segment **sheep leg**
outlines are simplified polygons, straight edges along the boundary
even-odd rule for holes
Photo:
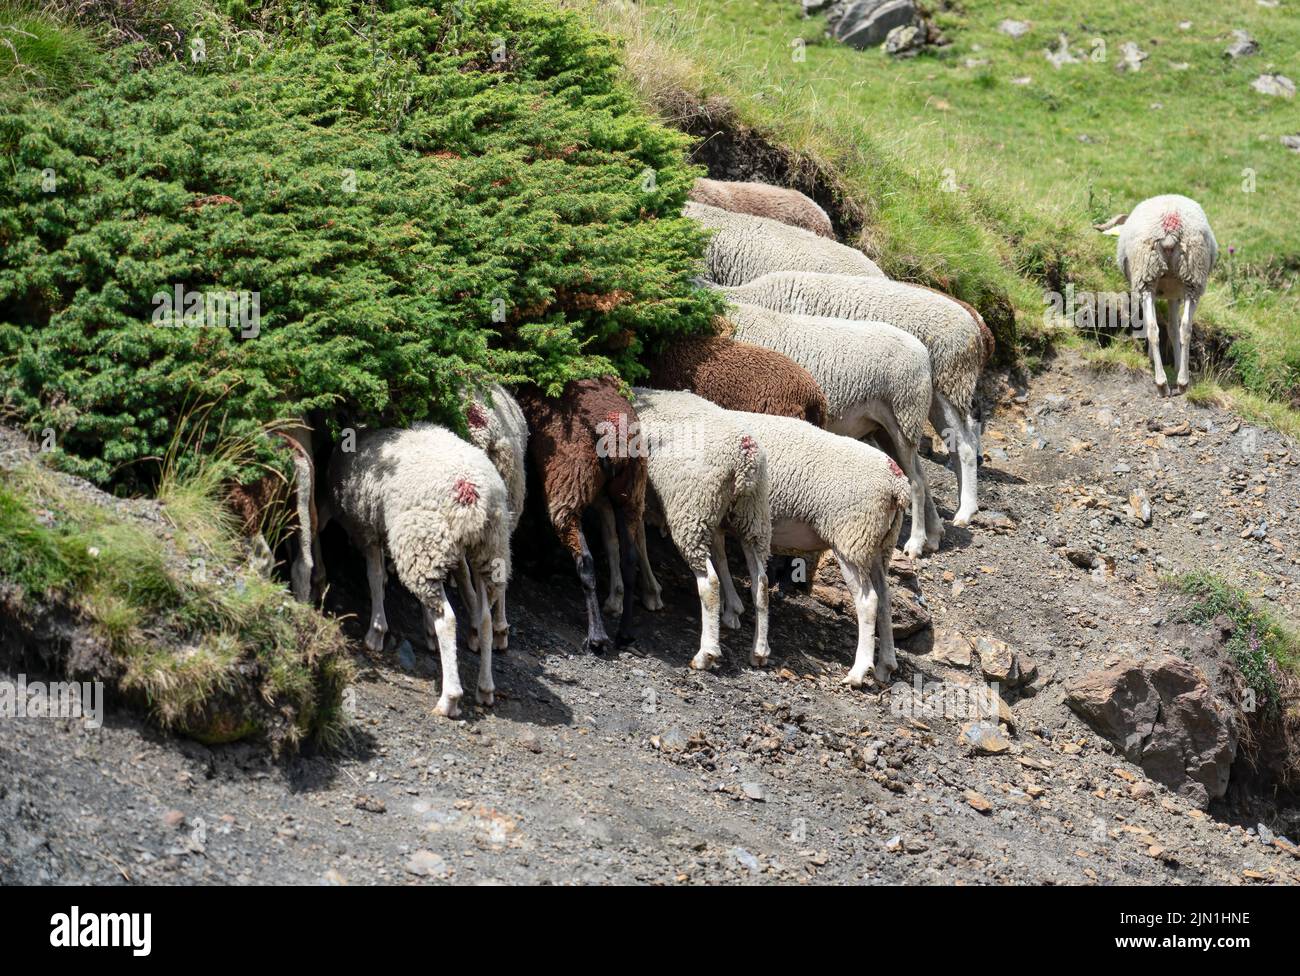
[[[493,602],[493,645],[495,649],[503,652],[507,650],[510,628],[506,613],[506,587],[499,584],[493,584],[497,587]]]
[[[891,606],[887,576],[881,555],[877,554],[870,567],[870,583],[877,596],[877,606],[876,625],[879,654],[875,667],[876,678],[882,685],[888,681],[890,675],[897,667],[897,661],[892,630]]]
[[[1168,384],[1162,360],[1160,348],[1160,328],[1156,315],[1154,292],[1144,289],[1141,293],[1142,313],[1147,336],[1148,350],[1152,363],[1154,381],[1161,396],[1168,396]]]
[[[954,526],[966,526],[978,509],[977,494],[977,474],[978,460],[974,434],[969,422],[943,394],[935,393],[935,399],[939,404],[945,426],[944,433],[954,440],[958,456],[958,469],[959,507],[953,519]]]
[[[736,589],[729,570],[725,545],[725,538],[721,530],[714,530],[711,548],[713,560],[721,581],[724,599],[721,620],[723,626],[731,630],[739,629],[741,616],[744,610],[743,603]]]
[[[742,545],[751,578],[751,591],[756,613],[754,641],[750,659],[751,666],[761,667],[766,664],[770,656],[770,648],[768,644],[768,605],[769,601],[768,584],[763,557],[753,542],[742,540]]]
[[[456,585],[464,605],[469,623],[468,630],[469,639],[471,646],[477,646],[479,639],[480,610],[476,597],[476,585],[466,558],[462,556],[456,571]]]
[[[928,547],[930,552],[938,549],[937,540],[932,546],[927,532],[927,484],[923,476],[919,474],[919,460],[914,446],[909,448],[906,442],[896,435],[896,429],[890,433],[897,450],[896,460],[909,481],[911,496],[911,525],[909,538],[902,548],[905,554],[911,558],[919,558]]]
[[[721,608],[720,579],[712,561],[706,555],[701,566],[694,569],[701,606],[701,638],[699,651],[691,660],[690,667],[697,670],[709,670],[722,658],[719,640],[719,620]]]
[[[602,497],[596,504],[601,523],[603,541],[609,565],[609,592],[603,607],[605,611],[612,614],[619,612],[624,600],[624,582],[622,578],[620,548],[615,514],[612,506],[608,499]]]
[[[837,550],[836,555],[845,581],[853,599],[858,619],[858,643],[853,666],[841,682],[855,688],[861,688],[866,682],[868,672],[874,670],[876,624],[879,602],[879,595],[859,567],[847,560]]]
[[[1171,355],[1171,365],[1178,375],[1182,376],[1183,352],[1182,332],[1180,326],[1184,304],[1181,298],[1170,296],[1168,300],[1168,332],[1170,337]],[[1178,382],[1178,392],[1182,391],[1184,384],[1180,378]]]
[[[491,595],[481,573],[478,579],[477,602],[480,609],[480,617],[478,629],[480,637],[479,643],[480,665],[476,695],[479,703],[486,706],[494,705],[495,689],[492,673],[492,653],[493,647],[491,607],[500,595],[495,583]]]
[[[430,604],[424,607],[424,618],[430,646],[436,641],[441,658],[442,678],[442,691],[434,710],[435,714],[455,719],[459,713],[459,703],[463,696],[463,690],[459,678],[456,641],[456,619],[442,582],[432,584],[433,598]]]
[[[373,652],[381,652],[388,629],[384,604],[384,591],[386,580],[383,549],[379,543],[366,544],[364,553],[371,600],[371,624],[364,642],[366,647]]]
[[[637,535],[638,558],[640,563],[642,602],[645,609],[652,611],[663,609],[662,589],[653,572],[648,555],[645,525],[643,520]]]
[[[561,535],[574,557],[576,569],[583,589],[588,621],[588,633],[583,645],[584,651],[599,654],[612,648],[612,643],[605,630],[597,590],[594,563],[577,515],[572,515]]]
[[[614,508],[614,514],[621,555],[620,561],[622,574],[626,579],[626,587],[622,592],[622,607],[616,640],[619,646],[625,646],[635,641],[635,634],[632,626],[635,614],[635,599],[634,595],[638,570],[638,555],[637,544],[633,536],[626,513],[621,505]]]
[[[1189,297],[1184,300],[1181,312],[1181,321],[1175,322],[1171,325],[1179,330],[1180,338],[1181,354],[1178,364],[1177,386],[1180,393],[1185,393],[1189,385],[1190,378],[1189,369],[1190,350],[1193,336],[1193,324],[1195,312],[1198,304],[1198,299]]]
[[[927,550],[933,552],[938,550],[945,533],[944,525],[933,500],[933,495],[924,472],[924,468],[918,455],[914,468],[917,477],[925,483],[925,508],[926,546]]]

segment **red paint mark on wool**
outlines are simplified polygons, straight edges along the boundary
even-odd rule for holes
[[[743,435],[740,441],[741,452],[748,458],[752,458],[757,449],[757,443],[750,435]]]
[[[892,458],[888,458],[888,462],[891,473],[896,477],[900,478],[904,477],[904,472]]]
[[[466,413],[466,419],[469,427],[477,429],[481,429],[487,426],[488,422],[487,416],[479,404],[475,403],[470,405]]]
[[[1169,212],[1163,215],[1161,222],[1161,226],[1165,233],[1172,234],[1177,232],[1182,229],[1183,224],[1181,216],[1176,212]]]
[[[462,477],[457,479],[453,485],[452,496],[457,503],[463,506],[471,506],[479,501],[479,492],[477,486],[467,479]]]

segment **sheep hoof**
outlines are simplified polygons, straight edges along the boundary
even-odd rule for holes
[[[1170,394],[1169,386],[1167,382],[1161,382],[1156,384],[1156,387],[1159,397],[1168,397]]]
[[[452,696],[444,694],[438,701],[434,709],[434,713],[444,717],[453,719],[459,716],[460,695]]]
[[[642,600],[643,607],[648,611],[657,611],[664,608],[664,603],[659,591],[653,591],[655,592],[643,594]]]
[[[584,652],[600,655],[614,648],[611,640],[607,637],[602,637],[596,639],[588,638],[584,640],[583,645]]]
[[[627,647],[632,645],[636,642],[636,637],[635,633],[629,632],[625,633],[621,631],[616,635],[615,642],[615,646],[619,648]]]
[[[750,664],[755,667],[762,668],[768,664],[770,656],[770,652],[759,653],[755,651],[751,651],[750,658]]]
[[[927,535],[923,549],[923,553],[934,553],[939,551],[943,534],[942,532],[931,535]]]
[[[384,643],[386,631],[378,628],[372,627],[365,637],[364,644],[367,649],[373,652],[377,653],[382,651]]]
[[[493,630],[493,646],[494,650],[504,652],[508,650],[510,628],[506,627]]]
[[[604,612],[611,615],[617,615],[621,612],[623,605],[623,596],[620,592],[619,594],[609,596],[603,605]]]
[[[859,670],[855,668],[848,673],[840,682],[852,688],[862,688],[866,683],[866,669]]]
[[[952,523],[955,527],[965,527],[969,525],[974,513],[973,511],[968,513],[959,511],[953,518]]]
[[[1189,383],[1185,381],[1179,381],[1176,386],[1176,395],[1184,395],[1188,391]]]
[[[732,630],[736,630],[740,628],[740,615],[735,611],[728,609],[721,614],[721,622],[723,627]]]
[[[882,662],[876,664],[874,668],[874,675],[877,683],[883,686],[888,684],[890,676],[894,668]]]
[[[910,538],[904,546],[902,550],[906,556],[912,559],[920,558],[925,550],[925,539]]]
[[[690,660],[690,667],[695,670],[705,671],[711,669],[717,665],[720,659],[721,655],[716,653],[708,653],[702,650]]]
[[[494,705],[495,697],[494,692],[494,688],[487,688],[479,687],[477,690],[477,699],[480,704],[484,706],[490,706]]]

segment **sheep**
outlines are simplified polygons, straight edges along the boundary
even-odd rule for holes
[[[750,575],[757,618],[750,662],[762,667],[769,658],[766,562],[770,555],[771,521],[766,453],[738,421],[737,416],[692,393],[634,388],[635,404],[648,465],[647,517],[665,527],[696,578],[702,613],[701,646],[690,667],[705,671],[720,661],[719,624],[721,613],[719,558],[725,559],[724,526],[739,537]],[[650,568],[643,526],[638,534],[643,600],[648,609],[662,609],[661,589]]]
[[[772,414],[802,419],[818,427],[824,426],[828,410],[826,396],[808,371],[785,355],[756,345],[718,336],[701,336],[677,340],[647,360],[648,386],[659,389],[691,391],[726,409]]]
[[[834,239],[835,235],[830,219],[824,210],[811,199],[797,190],[753,182],[730,182],[699,178],[688,195],[689,200],[735,213],[764,217],[808,231],[822,237]]]
[[[912,558],[937,549],[943,534],[943,525],[934,506],[916,453],[929,409],[933,389],[929,353],[920,340],[898,328],[880,322],[859,322],[779,313],[756,305],[736,304],[727,311],[734,337],[784,353],[809,370],[827,397],[829,412],[826,430],[858,439],[874,431],[885,435],[888,453],[899,463],[912,488],[911,533],[903,551]]]
[[[713,232],[706,249],[705,262],[710,279],[721,285],[741,285],[771,271],[811,271],[883,277],[881,269],[860,251],[814,234],[764,217],[732,212],[698,203],[687,202],[682,212]]]
[[[526,458],[528,439],[528,427],[519,405],[502,386],[493,383],[487,390],[474,391],[464,411],[470,441],[486,453],[506,484],[509,509],[509,531],[512,536],[522,513],[526,498]],[[493,606],[493,640],[495,649],[505,651],[508,647],[509,626],[506,613],[505,588],[500,588],[500,598]],[[478,612],[472,601],[478,589],[467,564],[462,560],[459,587],[472,613],[472,619],[478,620]]]
[[[313,432],[303,421],[297,421],[272,430],[274,437],[290,450],[294,471],[292,487],[293,505],[292,559],[290,568],[291,590],[298,602],[310,603],[324,578],[324,566],[319,543],[320,514],[317,508],[315,463],[313,455]],[[234,484],[229,487],[227,501],[238,518],[243,535],[250,540],[256,565],[269,574],[273,563],[273,556],[264,534],[266,512],[275,505],[280,495],[281,478],[276,474],[267,474],[246,485]]]
[[[947,296],[923,288],[886,279],[799,272],[771,273],[745,285],[721,288],[731,301],[759,305],[776,311],[862,321],[881,321],[911,333],[925,345],[930,355],[934,389],[929,414],[931,423],[949,445],[956,447],[960,466],[956,468],[960,501],[952,523],[957,526],[967,525],[978,509],[976,482],[979,453],[979,426],[972,413],[975,386],[988,349],[977,322],[961,305]]]
[[[365,556],[371,599],[371,621],[364,645],[374,651],[381,649],[388,626],[384,609],[385,547],[390,554],[397,577],[422,603],[429,646],[437,645],[442,663],[442,689],[434,713],[451,718],[457,717],[463,692],[458,672],[455,615],[443,585],[464,559],[476,575],[480,664],[476,699],[486,706],[494,703],[489,607],[493,606],[510,575],[509,506],[506,485],[486,454],[447,429],[431,423],[419,423],[406,430],[382,429],[361,432],[352,451],[336,451],[328,467],[332,510]]]
[[[772,525],[772,551],[802,555],[830,549],[836,557],[857,611],[859,631],[854,664],[842,682],[854,688],[863,686],[869,669],[882,684],[896,665],[890,617],[890,601],[885,565],[901,530],[902,512],[909,504],[911,489],[900,467],[882,452],[860,441],[818,429],[802,421],[768,415],[732,413],[739,423],[763,446],[767,454]],[[729,580],[726,559],[718,560],[718,572]],[[880,642],[880,660],[875,660],[876,637]]]
[[[1160,330],[1155,307],[1156,296],[1167,298],[1170,343],[1177,372],[1176,381],[1177,393],[1185,393],[1189,383],[1189,361],[1194,315],[1218,255],[1218,245],[1201,205],[1184,196],[1171,194],[1152,197],[1140,202],[1118,227],[1117,262],[1140,305],[1141,322],[1145,328],[1156,387],[1162,397],[1170,393],[1161,355]]]
[[[620,646],[634,640],[632,598],[637,569],[637,550],[634,546],[634,533],[639,533],[644,511],[647,476],[646,459],[640,454],[635,409],[620,393],[616,379],[609,377],[570,381],[559,398],[546,397],[536,386],[519,389],[517,398],[530,430],[528,454],[538,472],[551,522],[572,556],[584,593],[589,625],[583,649],[597,654],[611,648],[598,603],[593,559],[580,524],[584,511],[604,499],[609,502],[622,557],[620,579],[628,582],[621,601],[621,615],[617,639]]]

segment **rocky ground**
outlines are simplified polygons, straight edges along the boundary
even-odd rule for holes
[[[1300,540],[1292,520],[1300,505],[1300,448],[1217,409],[1154,398],[1146,380],[1096,374],[1068,353],[1024,387],[1003,386],[985,438],[981,525],[949,530],[943,551],[916,566],[915,582],[934,624],[905,641],[895,682],[971,683],[961,648],[1007,646],[1022,674],[1009,678],[1005,722],[971,730],[968,715],[903,712],[903,689],[854,691],[841,686],[857,637],[829,571],[811,597],[796,596],[773,606],[774,667],[760,673],[744,663],[752,631],[725,634],[726,663],[718,673],[698,674],[685,667],[697,641],[698,603],[684,568],[664,546],[657,550],[667,608],[645,618],[637,647],[603,660],[579,653],[584,627],[577,581],[562,563],[522,555],[523,573],[511,590],[512,648],[496,660],[498,703],[453,722],[434,717],[436,662],[410,646],[361,663],[354,699],[357,739],[343,755],[303,756],[277,766],[252,744],[212,748],[159,735],[131,714],[114,712],[97,732],[70,721],[8,721],[0,735],[0,883],[382,883],[473,882],[1202,884],[1293,883],[1300,877],[1295,810],[1201,808],[1156,782],[1078,720],[1065,704],[1067,684],[1124,658],[1152,661],[1169,652],[1212,668],[1215,635],[1178,622],[1164,574],[1208,567],[1238,583],[1293,622],[1300,612]],[[953,477],[930,465],[942,512],[951,513]],[[462,651],[463,674],[472,679],[477,659]]]

